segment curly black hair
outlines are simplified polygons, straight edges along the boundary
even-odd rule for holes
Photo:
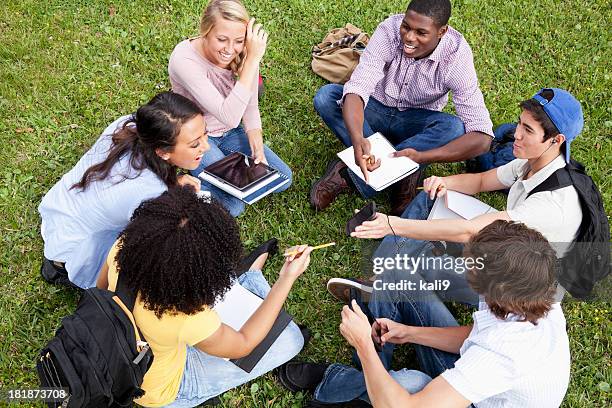
[[[118,252],[115,260],[119,271],[125,278],[126,285],[135,293],[139,293],[145,307],[160,317],[165,313],[177,313],[194,314],[215,303],[216,299],[228,290],[235,276],[234,270],[242,253],[242,246],[236,221],[224,208],[215,202],[208,203],[198,197],[190,187],[177,187],[169,190],[157,198],[145,201],[135,210],[130,223],[120,235]]]

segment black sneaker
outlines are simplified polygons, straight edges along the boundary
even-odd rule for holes
[[[280,366],[278,370],[278,379],[283,386],[293,392],[308,391],[313,392],[321,381],[322,381],[329,364],[323,363],[313,363],[303,362],[295,360],[292,360]]]

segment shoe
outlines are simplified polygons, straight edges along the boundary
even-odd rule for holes
[[[421,170],[417,170],[416,172],[394,184],[391,191],[391,209],[390,214],[396,216],[401,216],[404,210],[417,194],[417,188],[421,181],[421,176],[423,172]]]
[[[372,406],[368,403],[358,399],[356,399],[351,401],[339,403],[324,403],[314,400],[309,401],[305,407],[306,408],[371,408]]]
[[[291,360],[280,366],[277,373],[280,383],[286,388],[293,392],[308,391],[313,392],[324,377],[324,375],[329,365],[325,363],[311,363],[294,360]]]
[[[339,159],[334,159],[329,163],[323,176],[314,183],[310,191],[310,204],[315,210],[320,211],[328,207],[340,194],[350,192],[351,188],[340,172],[348,167]]]
[[[272,256],[278,253],[278,240],[275,238],[273,238],[260,245],[240,261],[234,272],[237,277],[241,275],[250,269],[252,265],[258,257],[265,253],[268,253],[268,256]]]
[[[360,292],[360,300],[365,303],[369,302],[373,289],[373,281],[369,280],[364,280],[353,278],[332,278],[327,283],[327,289],[329,293],[337,299],[346,304],[349,304],[351,299],[351,289],[356,289],[359,294]]]
[[[303,324],[298,324],[300,323],[297,324],[298,328],[299,328],[304,340],[304,343],[303,348],[305,348],[311,339],[312,336],[310,330]]]

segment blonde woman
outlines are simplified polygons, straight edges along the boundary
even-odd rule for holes
[[[168,71],[173,90],[195,102],[204,111],[211,148],[199,167],[191,173],[197,176],[203,168],[236,151],[255,157],[256,161],[267,163],[291,180],[292,173],[288,166],[263,143],[261,119],[258,104],[258,80],[259,66],[266,49],[268,34],[261,25],[251,18],[242,3],[237,0],[211,0],[205,10],[200,23],[200,36],[182,41],[175,48],[170,57]],[[243,202],[204,182],[203,188],[211,191],[212,195],[223,203],[233,216],[239,215],[244,209]],[[289,184],[276,191],[288,189]]]

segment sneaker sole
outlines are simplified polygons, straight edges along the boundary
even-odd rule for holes
[[[321,181],[327,177],[332,170],[335,165],[337,164],[339,159],[335,159],[329,162],[323,175],[316,181],[315,181],[311,187],[309,194],[309,200],[310,204],[315,210],[320,211],[321,211],[328,207],[320,209],[314,204],[314,200],[313,193],[316,188],[321,182]]]
[[[373,291],[373,286],[368,286],[352,280],[343,278],[331,278],[327,283],[327,289],[330,294],[335,298],[340,301],[347,304],[349,300],[348,297],[343,295],[346,289],[354,288],[361,291],[362,299],[363,302],[369,302],[370,297]]]

